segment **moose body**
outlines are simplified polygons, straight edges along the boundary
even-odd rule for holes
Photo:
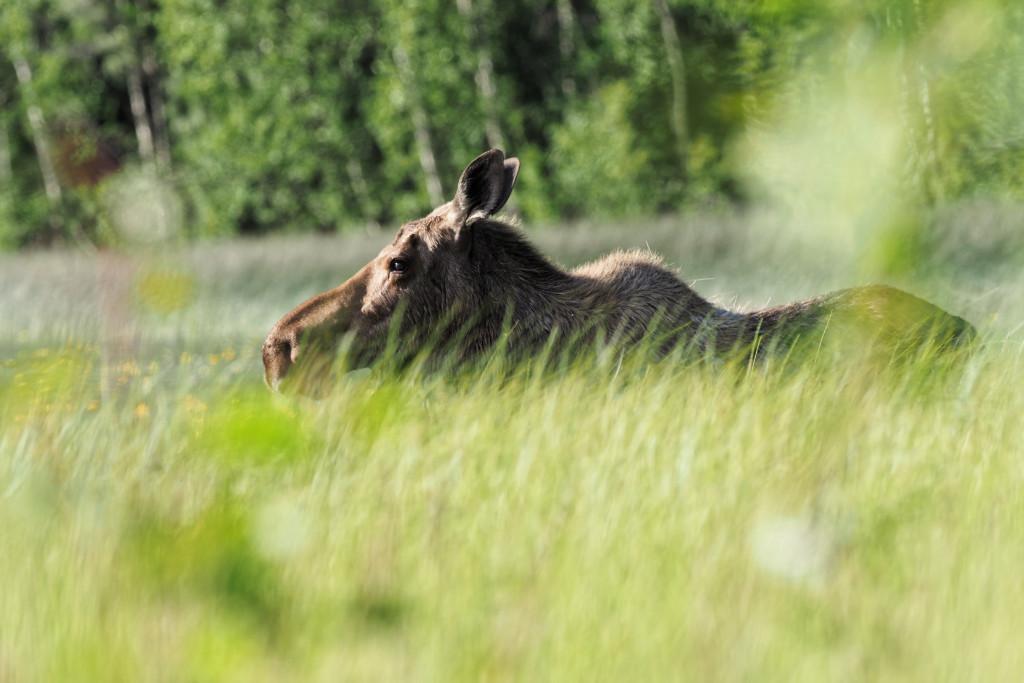
[[[500,341],[517,358],[537,353],[555,338],[574,343],[605,342],[627,347],[649,339],[663,352],[682,346],[715,358],[740,353],[754,357],[791,350],[802,341],[814,341],[830,328],[838,335],[856,333],[865,343],[882,341],[887,349],[960,346],[975,335],[970,324],[917,297],[890,287],[876,285],[844,290],[788,305],[744,313],[725,310],[704,299],[650,252],[617,252],[573,270],[564,270],[545,258],[514,227],[493,218],[510,196],[519,168],[519,161],[493,149],[472,161],[461,176],[455,198],[421,219],[404,224],[392,242],[345,283],[306,301],[284,316],[271,330],[262,348],[266,382],[275,390],[294,367],[303,367],[301,382],[323,378],[346,338],[350,365],[367,365],[382,354],[391,338],[407,357],[427,349],[467,358],[476,357]]]

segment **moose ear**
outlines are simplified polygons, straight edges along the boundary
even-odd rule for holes
[[[519,160],[515,158],[506,158],[500,149],[492,149],[473,160],[462,173],[452,205],[457,210],[460,224],[464,224],[493,215],[505,205],[512,191],[519,169]]]

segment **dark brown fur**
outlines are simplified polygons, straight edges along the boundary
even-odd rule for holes
[[[473,357],[494,346],[506,331],[508,349],[515,357],[536,354],[553,336],[586,344],[597,339],[627,347],[654,333],[663,352],[681,346],[718,357],[737,352],[759,357],[767,350],[786,351],[802,340],[814,343],[830,328],[839,336],[858,337],[861,345],[885,339],[889,349],[935,342],[946,345],[970,339],[974,333],[969,323],[901,290],[880,286],[843,290],[818,298],[749,313],[738,313],[715,307],[690,288],[650,252],[617,252],[568,272],[543,257],[516,229],[491,217],[509,198],[519,164],[493,149],[472,162],[461,177],[456,197],[424,218],[404,225],[389,246],[345,283],[307,301],[283,317],[270,332],[262,349],[267,382],[275,388],[301,357],[306,377],[324,377],[344,336],[351,340],[350,360],[358,365],[373,361],[384,349],[391,325],[401,315],[397,332],[400,352],[411,356],[427,346],[462,358]]]

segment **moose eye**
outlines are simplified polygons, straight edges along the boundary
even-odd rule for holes
[[[394,258],[389,263],[389,271],[393,273],[402,273],[408,271],[408,262],[404,259],[398,258]]]

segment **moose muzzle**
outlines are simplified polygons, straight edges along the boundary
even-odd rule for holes
[[[369,264],[340,286],[317,295],[304,302],[281,318],[266,337],[262,347],[265,383],[273,390],[280,391],[283,387],[282,383],[289,374],[299,374],[296,384],[300,392],[307,393],[305,385],[318,377],[322,379],[329,369],[339,340],[351,327],[360,314],[369,272]]]

